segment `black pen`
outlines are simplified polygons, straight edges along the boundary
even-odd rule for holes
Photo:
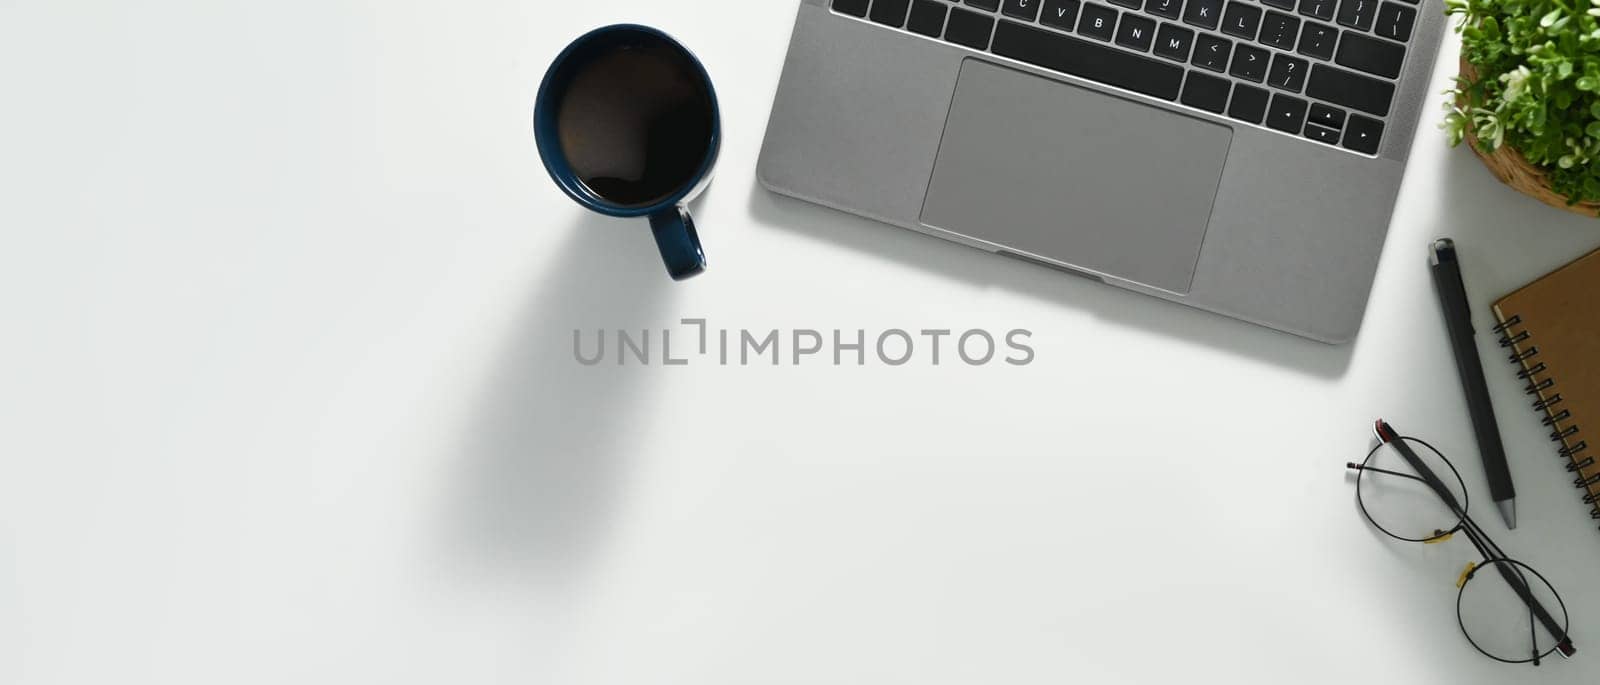
[[[1453,241],[1449,239],[1439,239],[1432,244],[1431,271],[1441,303],[1459,373],[1469,408],[1492,499],[1496,502],[1508,528],[1516,529],[1515,491],[1493,407],[1489,395],[1481,360],[1476,348],[1474,327],[1460,266]]]

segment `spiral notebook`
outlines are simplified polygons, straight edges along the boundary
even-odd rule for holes
[[[1533,408],[1544,415],[1544,421],[1574,477],[1574,484],[1584,492],[1583,501],[1591,507],[1590,516],[1600,521],[1600,439],[1600,251],[1597,251],[1503,298],[1494,305],[1502,346],[1512,349],[1511,361],[1521,367],[1519,377],[1527,380],[1526,393],[1535,398]],[[1597,440],[1592,448],[1587,440]]]

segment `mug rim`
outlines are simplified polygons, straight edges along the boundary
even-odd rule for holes
[[[561,190],[579,204],[591,210],[613,217],[628,218],[646,216],[679,206],[704,180],[717,160],[721,134],[720,104],[712,81],[703,63],[687,46],[662,30],[640,24],[622,23],[595,28],[576,38],[559,53],[546,71],[536,95],[533,122],[536,145],[546,171]],[[572,170],[557,139],[547,96],[555,76],[579,48],[607,34],[624,32],[642,33],[665,41],[687,57],[710,99],[711,131],[700,165],[694,174],[682,186],[658,201],[648,205],[632,206],[619,205],[604,199],[582,182]]]

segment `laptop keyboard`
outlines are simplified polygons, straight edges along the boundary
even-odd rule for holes
[[[1109,0],[1105,3],[1070,0],[830,0],[836,12],[1150,96],[1366,155],[1377,154],[1417,15],[1416,0]]]

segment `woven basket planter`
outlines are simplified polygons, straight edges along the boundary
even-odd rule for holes
[[[1566,196],[1557,193],[1550,188],[1545,173],[1538,167],[1529,162],[1521,153],[1508,145],[1503,145],[1491,152],[1482,149],[1473,127],[1468,125],[1465,138],[1474,153],[1479,157],[1494,176],[1507,185],[1548,205],[1592,217],[1600,217],[1600,203],[1586,202],[1571,204]],[[1473,65],[1463,59],[1460,65],[1460,76],[1470,82],[1477,82],[1477,72]]]

